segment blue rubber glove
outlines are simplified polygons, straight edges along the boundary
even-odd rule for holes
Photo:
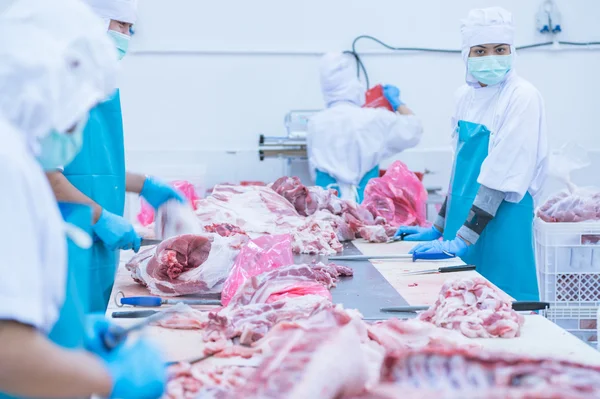
[[[140,194],[154,209],[157,209],[167,201],[173,199],[181,202],[185,202],[185,197],[177,190],[166,183],[154,179],[148,176],[145,181]]]
[[[414,226],[401,226],[397,231],[394,236],[395,237],[401,236],[402,234],[406,234],[402,241],[429,241],[436,240],[443,236],[442,234],[434,225],[429,228]]]
[[[113,323],[111,323],[102,313],[96,313],[92,314],[86,315],[85,322],[85,328],[84,345],[87,351],[91,352],[105,359],[111,351],[105,348],[102,337]]]
[[[135,231],[132,224],[122,217],[104,210],[103,210],[99,219],[93,227],[94,232],[100,239],[108,249],[113,250],[121,249],[125,250],[132,249],[136,252],[138,252],[141,244],[141,239]]]
[[[400,106],[405,104],[400,100],[400,91],[396,86],[390,85],[386,85],[384,86],[383,87],[383,94],[384,96],[388,101],[394,110],[397,110]]]
[[[454,240],[440,241],[432,241],[424,243],[419,244],[412,249],[409,253],[440,253],[445,252],[461,257],[465,255],[467,251],[468,247],[467,243],[461,238],[457,236]]]
[[[132,345],[121,346],[112,351],[105,359],[105,364],[112,378],[113,384],[113,388],[110,398],[153,399],[157,399],[161,397],[165,389],[166,379],[166,365],[159,351],[144,339],[140,339]]]

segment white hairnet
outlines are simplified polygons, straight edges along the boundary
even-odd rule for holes
[[[513,68],[516,55],[514,44],[515,26],[513,20],[512,14],[508,11],[500,7],[488,7],[490,8],[477,9],[471,10],[467,18],[462,21],[461,29],[462,37],[462,56],[466,66],[471,47],[484,44],[509,44],[511,48],[511,52],[513,59]],[[473,84],[478,81],[467,71],[466,78],[467,83]]]
[[[364,104],[366,91],[364,86],[357,77],[356,72],[355,59],[350,54],[336,53],[327,53],[322,57],[320,67],[320,76],[322,92],[326,106],[330,106],[335,102],[349,102],[359,106]]]
[[[0,77],[0,110],[12,123],[31,137],[41,137],[53,128],[59,131],[66,131],[79,121],[96,104],[105,99],[115,90],[118,59],[114,44],[106,34],[98,17],[84,4],[77,0],[19,0],[0,17],[0,25],[4,31],[0,36],[2,67]]]
[[[112,20],[134,24],[137,19],[137,0],[82,0],[89,5],[100,18],[102,18],[105,23],[105,27],[107,30],[111,19]]]

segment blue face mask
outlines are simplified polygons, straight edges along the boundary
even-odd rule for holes
[[[37,158],[44,170],[55,170],[59,167],[63,167],[69,164],[81,150],[83,143],[83,131],[87,121],[87,115],[85,119],[78,123],[72,133],[60,133],[55,130],[39,141],[41,147],[41,151]]]
[[[112,30],[108,30],[108,35],[112,38],[116,45],[119,55],[119,61],[123,58],[127,52],[130,40],[130,36]]]
[[[472,57],[468,57],[468,72],[481,83],[488,85],[494,85],[502,81],[511,68],[512,64],[512,55],[506,56],[494,56]]]

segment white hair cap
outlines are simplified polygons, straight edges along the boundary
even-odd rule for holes
[[[114,20],[131,24],[135,24],[137,20],[137,0],[82,0],[89,5],[100,18],[102,18],[105,23],[105,27],[107,30],[111,19]]]
[[[118,58],[114,44],[106,34],[100,21],[87,6],[77,0],[20,0],[5,12],[0,19],[0,60],[0,112],[14,125],[25,133],[29,139],[42,137],[54,129],[60,132],[66,131],[83,118],[87,112],[99,102],[107,98],[116,88],[116,77],[118,66]]]
[[[364,104],[366,91],[364,86],[357,77],[356,72],[355,59],[350,54],[336,53],[327,53],[322,57],[320,67],[320,79],[322,92],[326,106],[329,106],[336,102],[349,102],[360,106]]]

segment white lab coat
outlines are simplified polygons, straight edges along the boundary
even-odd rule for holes
[[[363,108],[348,102],[339,102],[313,116],[309,121],[307,134],[308,154],[311,171],[318,169],[329,174],[341,185],[357,186],[365,174],[378,165],[384,159],[417,145],[421,138],[423,129],[420,119],[413,115],[402,115],[383,109]]]
[[[19,132],[5,121],[0,118],[0,186],[2,190],[0,197],[0,218],[1,222],[0,243],[0,320],[12,320],[35,327],[46,334],[57,320],[65,296],[67,267],[66,244],[62,219],[49,184],[43,171],[31,153],[24,134]]]
[[[453,136],[459,119],[484,125],[491,131],[487,157],[481,167],[478,183],[506,194],[505,200],[518,204],[528,191],[535,199],[540,191],[546,176],[548,149],[544,104],[542,96],[532,84],[517,75],[513,70],[508,75],[505,81],[499,84],[486,87],[470,84],[466,84],[458,90],[456,107],[452,122]]]

